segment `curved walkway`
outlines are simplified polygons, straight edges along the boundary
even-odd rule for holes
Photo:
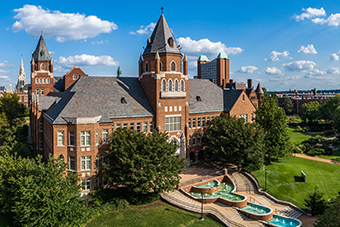
[[[305,155],[304,154],[294,153],[294,156],[297,157],[298,157],[306,159],[318,161],[328,163],[340,165],[340,161],[333,160],[327,159],[316,157]]]

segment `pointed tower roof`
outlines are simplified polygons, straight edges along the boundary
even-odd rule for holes
[[[165,19],[164,15],[162,14],[159,19],[155,28],[151,36],[148,40],[147,42],[147,46],[144,51],[143,55],[151,53],[156,53],[157,49],[159,53],[181,53],[178,47],[177,43],[167,22]]]
[[[259,82],[255,92],[258,94],[264,94],[263,90]]]
[[[21,62],[19,72],[19,78],[20,76],[21,75],[25,76],[25,75],[23,63],[23,58],[21,55]]]
[[[35,51],[34,50],[32,58],[36,61],[47,61],[51,60],[51,57],[45,42],[43,36],[41,35]]]
[[[183,61],[186,62],[188,62],[187,55],[185,53]]]
[[[160,57],[157,49],[155,57],[156,60],[160,60]]]

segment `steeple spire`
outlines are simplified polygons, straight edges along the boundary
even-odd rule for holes
[[[41,35],[35,51],[33,52],[33,56],[32,56],[35,61],[48,61],[52,60],[52,59],[49,52],[45,42],[43,36]]]
[[[163,14],[161,14],[161,15],[150,38],[148,39],[147,46],[144,51],[143,55],[151,53],[156,53],[157,50],[160,53],[176,53],[181,54],[180,49],[179,49],[175,39],[169,26]]]
[[[23,62],[23,58],[21,54],[21,62],[20,66],[19,75],[20,75],[24,74],[25,75],[24,69]]]
[[[21,55],[21,60],[19,72],[18,77],[18,83],[17,81],[16,89],[17,91],[23,87],[24,87],[24,86],[26,83],[26,78],[24,70],[23,62],[23,58]]]

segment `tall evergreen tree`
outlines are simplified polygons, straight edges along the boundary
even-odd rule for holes
[[[340,196],[337,196],[337,197],[334,202],[333,201],[327,209],[326,209],[322,215],[318,216],[318,218],[316,221],[315,226],[318,227],[339,227],[340,223],[340,217],[339,213],[340,209]]]
[[[204,135],[203,138],[206,144],[205,150],[207,154],[211,159],[236,164],[236,165],[241,164],[247,169],[251,171],[258,169],[262,166],[264,160],[263,131],[254,124],[244,123],[244,119],[237,119],[233,117],[223,116],[214,119],[211,126]]]
[[[289,139],[288,131],[288,127],[286,123],[286,115],[283,109],[278,107],[276,100],[270,96],[267,92],[265,92],[263,101],[261,106],[255,111],[256,117],[256,122],[264,129],[265,135],[264,140],[266,155],[269,163],[273,156],[277,157],[282,157],[289,153],[291,148],[291,143]]]
[[[185,166],[186,162],[184,158],[178,158],[175,154],[178,147],[172,142],[168,142],[168,137],[166,133],[160,133],[156,132],[152,135],[124,128],[120,128],[115,131],[115,133],[110,136],[109,147],[105,154],[109,159],[110,164],[106,166],[105,174],[114,184],[126,187],[126,190],[132,193],[140,193],[144,194],[153,193],[160,193],[164,191],[173,190],[174,186],[178,185],[180,181],[180,174]]]

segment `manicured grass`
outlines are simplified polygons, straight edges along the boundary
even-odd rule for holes
[[[14,226],[13,222],[14,221],[12,215],[8,214],[6,214],[0,213],[0,227],[14,227],[15,225]]]
[[[335,198],[340,190],[340,165],[326,163],[290,156],[280,160],[279,162],[275,162],[271,165],[267,165],[262,169],[252,173],[257,179],[264,191],[265,185],[265,168],[268,168],[267,177],[267,188],[271,194],[279,199],[294,203],[300,207],[303,208],[304,199],[308,193],[312,192],[315,186],[318,186],[320,191],[325,192],[324,199]],[[301,182],[301,171],[302,171],[307,175],[306,182]]]
[[[102,227],[127,226],[131,227],[136,226],[179,226],[183,227],[190,226],[196,226],[200,227],[207,226],[223,226],[213,219],[205,216],[204,221],[199,220],[200,215],[187,212],[165,203],[161,201],[158,201],[154,203],[144,206],[134,206],[128,209],[120,210],[107,213],[100,216],[91,221],[86,227]]]
[[[317,135],[322,135],[322,133],[318,132],[294,132],[294,129],[296,128],[289,127],[288,129],[288,133],[290,137],[290,139],[293,144],[297,145],[301,144],[301,142]]]
[[[333,160],[338,161],[340,161],[340,149],[333,151],[332,155],[323,155],[317,157]]]

